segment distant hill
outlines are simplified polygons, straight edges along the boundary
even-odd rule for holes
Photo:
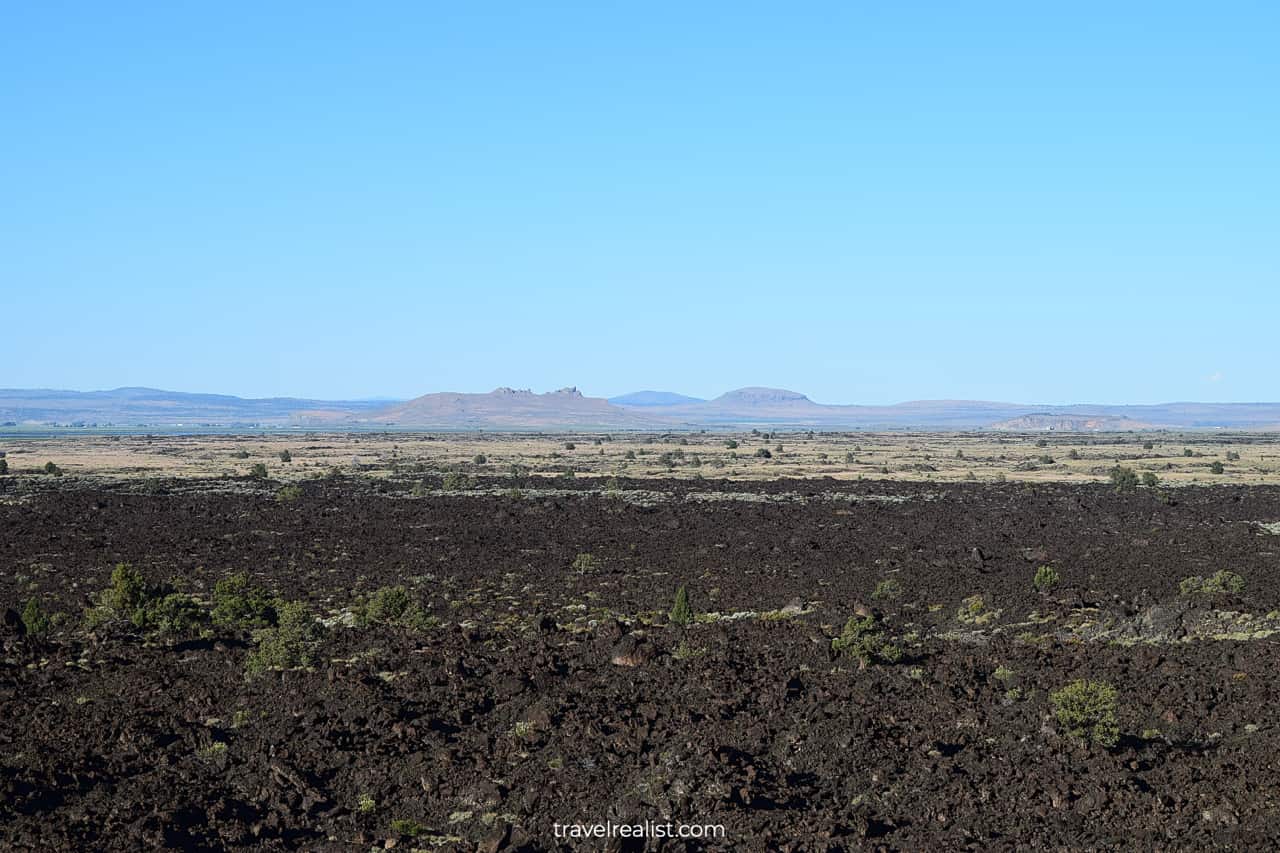
[[[1017,417],[992,424],[989,429],[998,431],[1021,432],[1046,431],[1073,432],[1114,432],[1153,429],[1150,424],[1123,417],[1111,416],[1076,416],[1040,413]]]
[[[698,403],[705,402],[705,400],[672,392],[647,390],[622,395],[608,399],[609,403],[618,406],[643,408],[644,407],[662,407],[690,403]]]

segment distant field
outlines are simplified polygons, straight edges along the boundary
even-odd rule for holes
[[[953,481],[1104,482],[1117,464],[1156,476],[1161,485],[1280,483],[1280,435],[1248,433],[1127,434],[851,433],[761,433],[731,434],[564,434],[522,435],[470,433],[409,434],[401,433],[157,436],[1,436],[0,445],[12,474],[36,473],[51,461],[67,475],[116,478],[174,477],[195,478],[246,475],[257,462],[266,466],[270,479],[292,481],[338,472],[382,476],[438,475],[452,471],[483,477],[510,475],[516,465],[523,476],[560,477],[567,475],[756,480],[786,478],[883,479],[903,481]]]

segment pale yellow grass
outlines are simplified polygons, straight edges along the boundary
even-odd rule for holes
[[[70,474],[89,474],[117,478],[160,476],[196,478],[245,475],[256,461],[266,465],[273,479],[294,480],[317,476],[333,469],[372,476],[430,474],[456,469],[475,474],[505,475],[517,464],[540,476],[553,476],[568,467],[580,475],[755,480],[785,477],[933,481],[1103,482],[1117,463],[1155,474],[1164,485],[1280,483],[1280,437],[1259,434],[1111,435],[1022,435],[909,433],[816,435],[697,434],[657,436],[572,434],[536,436],[402,433],[221,436],[72,436],[34,439],[0,437],[12,473],[29,473],[52,461]],[[1226,467],[1220,476],[1209,471],[1215,460]],[[289,450],[294,460],[286,464],[279,459],[281,451]],[[760,448],[768,449],[772,458],[756,457]],[[1239,460],[1227,460],[1228,452],[1239,453]]]

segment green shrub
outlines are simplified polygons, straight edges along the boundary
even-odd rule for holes
[[[393,587],[383,587],[374,592],[365,605],[364,616],[367,622],[371,624],[381,624],[394,622],[400,618],[414,601],[404,586],[395,586]]]
[[[877,583],[871,595],[872,598],[878,600],[889,600],[898,598],[901,594],[901,585],[896,579],[884,579]]]
[[[253,464],[250,468],[248,475],[251,479],[264,480],[268,479],[269,473],[264,463],[259,462]]]
[[[400,835],[411,837],[415,837],[425,832],[427,828],[415,821],[404,819],[395,819],[390,822],[390,827],[393,832]]]
[[[1181,594],[1185,596],[1203,595],[1208,596],[1237,595],[1243,592],[1245,585],[1243,578],[1238,574],[1232,571],[1222,570],[1207,578],[1196,576],[1185,578],[1180,582],[1179,589]]]
[[[482,454],[477,454],[473,459],[473,464],[478,465],[483,465],[487,464],[487,459],[486,455]]]
[[[291,452],[287,449],[282,449],[279,454],[279,458],[282,463],[289,463],[292,461],[292,457]]]
[[[766,459],[772,459],[772,453],[766,448],[761,447],[757,449],[754,454],[757,458]]]
[[[676,592],[674,602],[669,614],[669,620],[672,624],[683,627],[692,621],[693,616],[688,597],[686,586],[681,585]]]
[[[1224,473],[1225,469],[1222,463],[1218,461],[1214,461],[1210,466],[1210,472],[1216,475],[1220,475]]]
[[[427,630],[438,625],[438,620],[427,612],[404,586],[381,587],[372,594],[359,615],[359,623],[365,625],[392,625],[417,630]]]
[[[257,674],[269,669],[287,669],[311,665],[313,648],[322,635],[322,628],[311,616],[303,602],[276,602],[277,626],[259,632],[257,649],[248,657],[247,668],[250,675]]]
[[[1137,488],[1139,480],[1135,471],[1131,468],[1117,465],[1111,469],[1110,475],[1110,479],[1117,492],[1126,492],[1131,491]]]
[[[725,448],[733,450],[739,447],[738,441],[730,439],[725,442]]]
[[[1159,477],[1153,472],[1147,471],[1142,474],[1141,479],[1143,485],[1149,488],[1153,488],[1157,486],[1159,482]]]
[[[1114,687],[1104,682],[1077,680],[1050,694],[1050,701],[1054,708],[1057,721],[1070,737],[1110,748],[1117,744],[1120,732],[1117,717],[1117,693]]]
[[[901,648],[891,642],[876,617],[872,615],[861,617],[851,616],[846,623],[840,636],[832,640],[832,649],[838,653],[857,659],[861,669],[873,663],[896,664],[902,657]]]
[[[246,459],[250,458],[250,454],[246,450],[241,449],[236,451],[231,454],[232,458],[237,459]]]
[[[0,458],[0,475],[4,475],[8,474],[9,470],[8,463],[6,459]]]
[[[126,622],[137,625],[135,614],[140,614],[152,594],[140,572],[127,563],[118,563],[113,570],[109,587],[97,594],[96,603],[86,614],[86,625],[91,629],[100,626]]]
[[[1001,611],[990,609],[982,595],[973,595],[962,600],[961,605],[957,612],[957,617],[959,621],[966,624],[983,625],[993,621],[999,617]]]
[[[471,487],[471,479],[463,473],[455,470],[446,473],[442,479],[442,488],[447,491],[455,491],[466,490]]]
[[[113,570],[110,586],[98,594],[96,603],[86,614],[86,626],[91,630],[98,627],[128,624],[147,633],[174,634],[190,632],[204,621],[205,613],[189,595],[174,591],[170,585],[149,585],[137,570],[125,563],[120,563]]]
[[[1057,586],[1060,582],[1060,573],[1054,568],[1047,565],[1041,565],[1037,570],[1033,580],[1033,584],[1036,590],[1043,593],[1049,591]]]
[[[63,470],[52,461],[47,461],[43,468],[44,473],[57,477],[61,477],[63,474]]]
[[[193,630],[204,621],[205,613],[191,596],[182,593],[172,592],[150,600],[143,608],[140,614],[135,613],[134,624],[146,631],[162,634],[185,634]]]
[[[602,564],[600,560],[590,553],[579,553],[575,558],[571,564],[571,569],[581,575],[592,573],[599,570]]]
[[[283,486],[276,491],[276,500],[281,503],[290,503],[298,500],[302,497],[303,493],[301,486],[294,484]]]
[[[28,636],[39,638],[46,636],[49,632],[51,625],[51,619],[44,611],[36,597],[32,597],[27,602],[21,613],[21,621]]]
[[[215,624],[230,628],[259,628],[271,625],[275,621],[274,599],[263,589],[251,583],[248,573],[240,572],[216,581],[213,596],[214,605],[211,616]]]

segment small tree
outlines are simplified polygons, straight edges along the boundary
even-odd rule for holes
[[[39,638],[46,636],[51,628],[51,619],[43,610],[37,598],[32,597],[27,602],[20,616],[23,625],[28,636]]]
[[[381,587],[371,595],[360,614],[359,621],[365,625],[388,625],[419,630],[426,630],[437,625],[438,620],[426,612],[414,595],[404,586]]]
[[[308,612],[304,603],[295,600],[292,602],[278,602],[275,607],[278,617],[277,626],[259,633],[259,647],[248,657],[247,668],[250,674],[256,674],[268,669],[285,669],[310,665],[312,658],[312,648],[321,636],[322,628]]]
[[[689,602],[686,586],[681,585],[676,592],[674,602],[669,615],[669,621],[673,624],[682,627],[690,623],[693,617]]]
[[[61,468],[52,461],[47,461],[43,468],[44,473],[57,477],[62,476],[63,472]]]
[[[476,465],[483,465],[487,464],[487,457],[483,454],[477,454],[473,459],[473,463]]]
[[[371,624],[391,623],[401,618],[413,603],[412,599],[407,589],[403,586],[381,587],[374,593],[366,604],[364,614],[366,621]]]
[[[862,617],[851,616],[846,623],[840,636],[833,639],[831,646],[835,652],[858,659],[860,669],[874,663],[893,664],[898,662],[902,655],[901,648],[889,641],[882,626],[873,614]]]
[[[268,479],[269,473],[264,463],[259,462],[253,464],[250,469],[248,475],[251,479],[262,480]]]
[[[1115,746],[1119,739],[1119,727],[1117,719],[1117,690],[1108,683],[1083,680],[1078,680],[1049,695],[1057,720],[1069,736],[1109,748]]]
[[[1110,475],[1110,479],[1117,492],[1128,492],[1136,489],[1139,481],[1137,474],[1132,468],[1118,465],[1111,469]]]
[[[98,593],[96,605],[86,613],[86,626],[91,630],[100,626],[129,624],[147,633],[171,634],[189,632],[205,619],[205,614],[191,596],[177,592],[168,584],[148,584],[137,570],[128,564],[120,563],[113,570],[110,587]]]
[[[1220,475],[1224,473],[1225,469],[1222,463],[1218,461],[1214,461],[1210,467],[1210,472],[1216,475]]]
[[[279,454],[279,458],[282,463],[289,463],[292,461],[292,457],[291,452],[287,449],[282,449]]]
[[[263,589],[253,584],[247,572],[239,572],[216,581],[213,597],[212,621],[217,625],[234,628],[257,628],[269,626],[275,619],[274,599]]]
[[[0,458],[0,475],[8,474],[9,468],[8,463],[6,459]]]

